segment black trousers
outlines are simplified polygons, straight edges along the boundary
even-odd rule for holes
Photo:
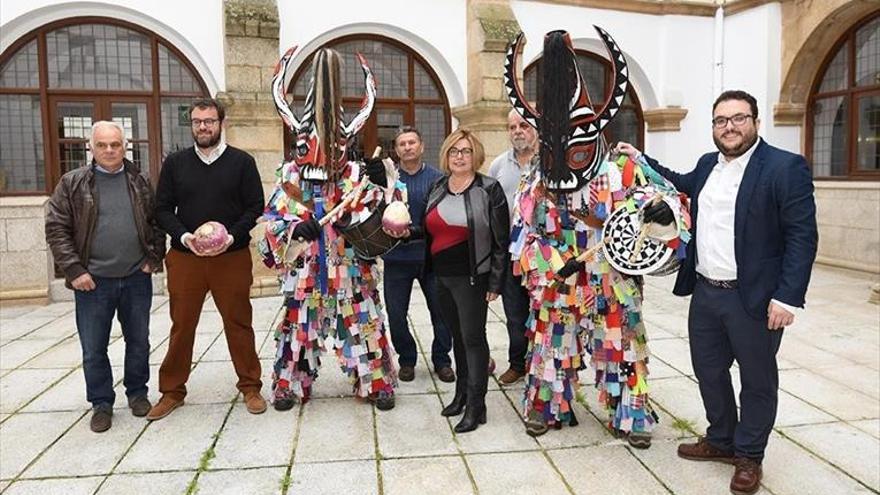
[[[502,294],[502,300],[506,321],[506,325],[509,338],[509,348],[508,352],[510,368],[520,372],[525,372],[525,357],[527,350],[528,341],[526,337],[526,325],[529,313],[529,295],[525,287],[521,286],[521,277],[513,275],[509,263]]]
[[[453,349],[457,377],[456,382],[456,394],[466,393],[468,398],[468,406],[484,407],[488,378],[489,347],[486,332],[486,325],[488,305],[486,299],[488,275],[473,278],[473,284],[469,276],[437,277],[437,301],[446,324],[452,333]]]
[[[691,357],[709,424],[706,435],[707,441],[715,447],[761,462],[776,417],[778,398],[778,371],[776,357],[783,331],[768,331],[766,317],[758,320],[748,315],[743,307],[737,290],[714,287],[702,280],[698,280],[691,301],[689,315],[689,332]],[[729,370],[734,360],[738,363],[742,388],[740,395],[740,412],[738,417],[736,403]]]

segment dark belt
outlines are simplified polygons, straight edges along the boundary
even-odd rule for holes
[[[701,280],[714,287],[724,289],[736,289],[738,285],[736,280],[716,280],[708,278],[699,273],[697,273],[698,280]]]

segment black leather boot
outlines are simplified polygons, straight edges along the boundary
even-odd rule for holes
[[[451,403],[442,409],[441,415],[445,417],[457,416],[461,414],[464,409],[467,402],[467,394],[457,392],[453,399]]]
[[[487,420],[486,415],[486,406],[484,405],[477,406],[469,405],[466,409],[462,419],[454,428],[455,433],[462,433],[475,430],[481,424],[485,424]]]

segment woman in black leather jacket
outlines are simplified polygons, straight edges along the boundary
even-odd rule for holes
[[[458,416],[464,409],[464,417],[453,429],[459,433],[473,430],[487,421],[485,400],[488,378],[489,348],[486,336],[486,324],[488,305],[502,290],[508,256],[509,232],[509,214],[505,195],[499,181],[477,172],[485,158],[482,144],[469,130],[459,129],[448,136],[441,147],[440,168],[446,174],[433,185],[429,193],[422,227],[414,228],[409,234],[410,238],[426,237],[427,263],[437,276],[437,300],[445,322],[452,332],[457,381],[454,399],[440,412],[444,416]]]

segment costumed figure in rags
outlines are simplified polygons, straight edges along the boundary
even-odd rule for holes
[[[644,163],[610,156],[602,132],[620,108],[628,86],[626,59],[612,38],[602,28],[595,27],[611,58],[615,79],[609,98],[595,111],[579,71],[569,36],[565,31],[548,32],[544,40],[541,81],[537,111],[524,98],[515,76],[516,59],[523,40],[521,34],[511,45],[507,53],[505,83],[511,103],[524,119],[539,131],[540,150],[517,192],[510,248],[514,273],[521,275],[531,298],[527,334],[529,341],[524,409],[527,433],[535,437],[564,424],[578,424],[572,406],[579,389],[578,371],[585,368],[584,351],[589,353],[601,402],[607,407],[611,431],[626,434],[633,446],[644,448],[650,446],[650,434],[657,417],[647,400],[647,339],[641,315],[642,286],[641,275],[673,272],[684,255],[689,223],[688,210],[673,187]],[[646,221],[658,214],[669,217],[663,229]]]
[[[394,407],[394,389],[397,379],[393,361],[393,349],[385,331],[378,289],[378,271],[372,259],[395,246],[396,241],[381,231],[381,217],[385,205],[392,200],[405,200],[405,186],[398,180],[392,166],[373,159],[369,167],[361,161],[348,161],[348,145],[367,120],[375,102],[376,88],[373,76],[363,57],[357,54],[365,76],[366,95],[361,109],[347,125],[344,121],[340,81],[340,55],[331,49],[320,49],[314,56],[313,75],[301,118],[297,118],[284,99],[287,73],[294,53],[295,47],[284,55],[278,65],[272,87],[274,101],[281,117],[297,138],[292,161],[279,166],[277,185],[265,209],[266,233],[259,247],[265,264],[279,271],[284,299],[279,325],[275,328],[276,352],[273,370],[273,405],[278,410],[290,409],[297,401],[304,403],[310,398],[312,383],[316,379],[326,339],[333,344],[341,369],[351,378],[355,396],[368,399],[383,411]]]

